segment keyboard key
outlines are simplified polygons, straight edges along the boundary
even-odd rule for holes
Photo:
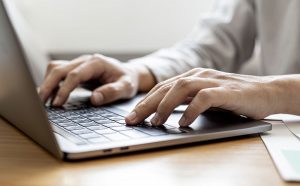
[[[100,109],[93,112],[100,115],[107,113],[107,111]]]
[[[94,116],[90,117],[86,117],[89,119],[94,121],[99,120],[106,119],[106,118],[99,116]]]
[[[87,127],[88,129],[93,130],[99,130],[106,129],[108,128],[101,125],[97,125],[99,126],[93,126]]]
[[[75,135],[54,125],[52,125],[53,131],[67,139],[72,142],[78,145],[82,145],[86,144],[86,142]]]
[[[48,118],[49,120],[62,119],[61,116],[60,116],[57,114],[48,114]]]
[[[115,116],[113,117],[109,117],[109,119],[114,121],[123,120],[125,118],[120,116],[119,116]]]
[[[92,121],[91,120],[84,118],[85,119],[80,119],[72,120],[75,122],[80,124],[84,123],[88,123]]]
[[[105,134],[103,135],[113,141],[125,140],[130,139],[129,137],[119,133],[115,133],[111,134]]]
[[[116,121],[118,123],[122,124],[126,124],[125,120],[124,119]]]
[[[85,123],[81,123],[79,124],[85,127],[96,126],[100,125],[98,123],[91,121],[89,122]]]
[[[61,119],[56,119],[50,120],[53,122],[58,124],[59,123],[66,123],[70,122],[70,120],[63,118]]]
[[[70,122],[66,123],[55,123],[58,125],[62,127],[75,126],[79,125],[78,124],[73,122]]]
[[[70,131],[75,130],[80,130],[84,129],[84,127],[77,125],[78,126],[74,125],[76,126],[70,126],[64,127],[65,129]]]
[[[107,119],[102,119],[100,120],[93,120],[96,122],[100,124],[105,124],[106,123],[113,122],[111,120]]]
[[[120,133],[124,134],[125,135],[130,137],[131,138],[141,138],[150,137],[150,135],[144,133],[136,130],[129,130],[125,131],[121,131]]]
[[[107,128],[106,129],[98,130],[93,130],[96,132],[100,134],[106,134],[115,133],[117,132],[111,129]]]
[[[101,125],[111,128],[112,127],[117,127],[124,126],[118,123],[114,123],[116,122],[112,123],[105,123]]]
[[[107,113],[102,114],[100,115],[107,118],[119,116],[117,115],[116,114],[107,112]]]
[[[71,132],[75,134],[82,134],[91,133],[93,132],[87,129],[82,129],[80,130],[72,130]]]
[[[88,118],[91,117],[96,117],[98,115],[91,113],[86,113],[84,114],[81,115]]]
[[[73,115],[65,117],[71,120],[84,119],[86,119],[84,117],[77,115]]]

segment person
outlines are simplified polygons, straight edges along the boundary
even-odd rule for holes
[[[188,126],[200,114],[211,107],[215,107],[229,110],[235,113],[255,119],[261,119],[271,114],[281,113],[300,114],[300,77],[299,73],[300,67],[300,0],[225,0],[218,1],[213,12],[208,16],[202,18],[197,26],[187,38],[171,47],[157,51],[150,55],[123,63],[115,59],[99,54],[85,55],[70,61],[55,61],[49,64],[45,79],[40,88],[39,94],[43,102],[47,100],[57,91],[53,102],[53,106],[61,106],[66,100],[71,91],[80,84],[91,80],[99,82],[99,87],[95,88],[90,99],[92,104],[99,106],[121,99],[128,99],[134,97],[139,92],[149,92],[126,118],[127,125],[136,125],[155,112],[151,122],[154,127],[163,124],[175,108],[187,100],[191,101],[179,121],[179,126]],[[242,65],[252,56],[256,40],[261,44],[261,55],[260,68],[262,72],[261,76],[256,76],[237,74]]]

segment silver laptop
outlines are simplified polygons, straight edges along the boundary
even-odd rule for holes
[[[162,127],[153,127],[146,121],[137,126],[125,126],[124,117],[140,97],[137,97],[130,101],[111,105],[103,107],[94,107],[87,102],[80,99],[76,99],[77,94],[63,108],[54,108],[45,106],[41,103],[37,93],[35,84],[28,68],[28,64],[33,62],[26,56],[26,47],[30,47],[31,42],[26,45],[22,39],[22,30],[16,29],[18,22],[14,21],[13,10],[9,1],[0,0],[0,115],[42,147],[59,159],[67,159],[71,160],[104,156],[135,151],[209,140],[259,133],[271,130],[271,125],[262,121],[256,121],[224,111],[209,111],[199,116],[193,124],[186,128],[179,128],[178,121],[182,113],[178,112],[174,112],[167,122]],[[46,63],[44,60],[40,63]]]

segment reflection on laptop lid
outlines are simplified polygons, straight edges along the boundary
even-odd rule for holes
[[[42,46],[39,42],[38,36],[34,34],[28,24],[24,18],[20,13],[20,12],[17,7],[15,1],[7,1],[6,4],[7,11],[9,15],[11,21],[19,38],[23,51],[24,49],[26,59],[31,63],[28,63],[31,73],[37,86],[41,84],[44,77],[45,72],[49,59],[47,56],[46,52],[42,47]]]

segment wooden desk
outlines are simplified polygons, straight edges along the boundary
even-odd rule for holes
[[[251,186],[300,185],[283,182],[279,176],[259,136],[237,138],[226,140],[221,140],[182,147],[164,149],[111,157],[78,162],[60,162],[54,158],[31,141],[22,135],[14,128],[1,119],[0,120],[0,186],[7,186],[13,185],[32,186],[36,185],[49,186],[66,185],[70,186],[81,185],[100,185],[104,186],[109,185],[123,186],[144,185],[158,186],[195,185],[209,185],[226,186],[224,185]]]

